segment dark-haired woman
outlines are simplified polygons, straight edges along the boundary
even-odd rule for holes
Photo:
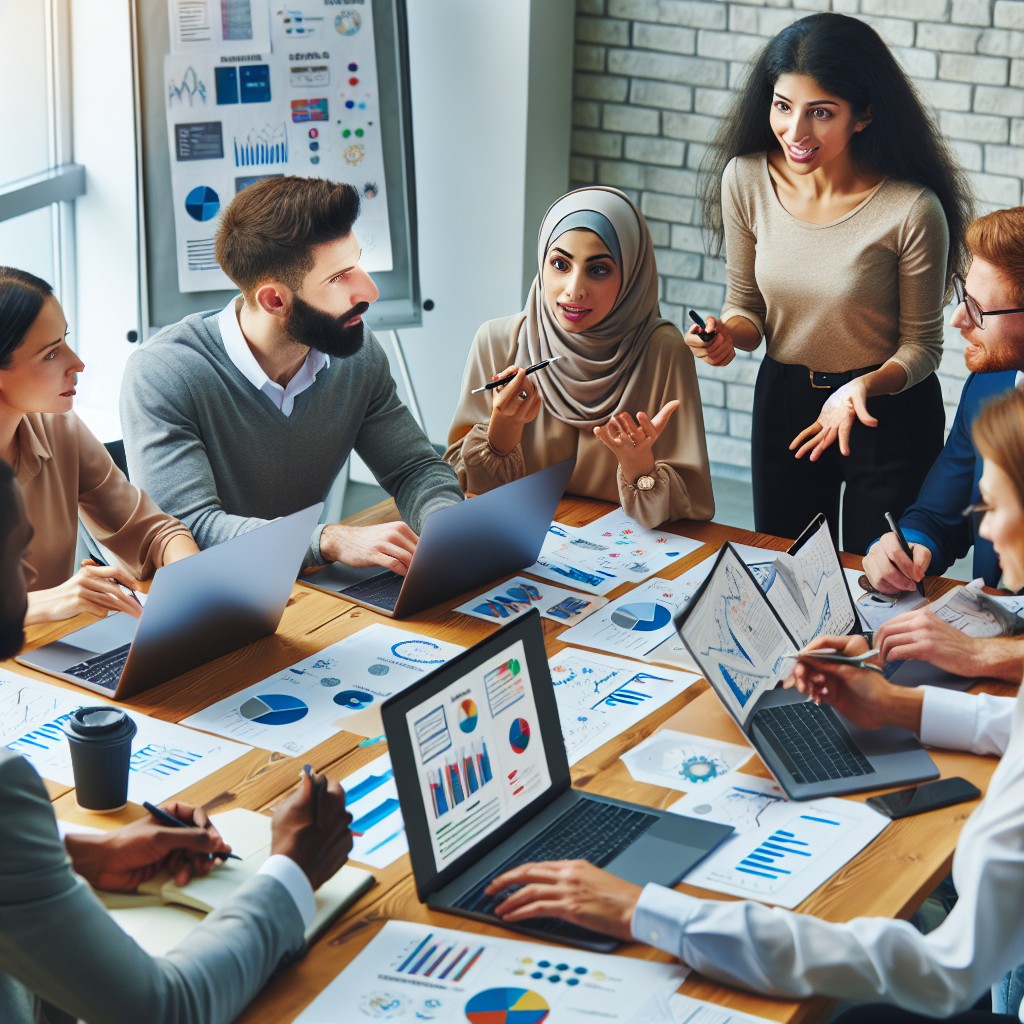
[[[755,521],[758,531],[795,537],[817,511],[825,512],[838,539],[841,489],[846,486],[841,517],[844,549],[861,553],[884,527],[884,512],[899,514],[912,500],[942,444],[944,419],[940,389],[934,374],[941,356],[943,299],[951,273],[965,264],[963,233],[970,218],[970,193],[915,90],[875,31],[855,18],[828,13],[803,18],[781,32],[763,49],[713,143],[703,177],[704,218],[718,252],[724,236],[728,268],[725,310],[708,324],[718,336],[706,347],[692,330],[686,339],[696,356],[715,366],[730,362],[736,349],[751,351],[767,340],[753,404],[752,451]]]
[[[0,456],[14,467],[34,532],[23,562],[30,592],[26,623],[60,620],[84,612],[99,614],[123,610],[138,617],[140,606],[130,592],[139,587],[138,578],[198,550],[186,526],[162,512],[120,472],[102,445],[72,411],[77,376],[85,366],[67,342],[68,327],[61,307],[47,282],[23,271],[0,266]],[[75,561],[79,515],[94,537],[124,562],[123,566],[100,566],[88,561],[76,570]]]

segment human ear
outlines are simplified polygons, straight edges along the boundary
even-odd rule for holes
[[[268,282],[258,287],[254,294],[255,304],[265,312],[273,316],[283,314],[290,300],[290,291],[283,286],[273,282]]]
[[[873,118],[873,109],[871,104],[868,105],[864,113],[859,119],[855,127],[855,132],[860,132],[872,122]]]

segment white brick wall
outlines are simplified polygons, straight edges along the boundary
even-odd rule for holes
[[[704,254],[695,177],[708,140],[750,58],[765,41],[794,20],[814,11],[831,10],[860,17],[878,30],[911,75],[973,183],[979,212],[1024,203],[1024,0],[577,0],[576,97],[571,175],[575,185],[602,183],[621,187],[637,201],[650,223],[658,260],[663,314],[682,324],[686,309],[720,310],[724,297],[724,265]],[[698,367],[710,456],[719,474],[741,477],[749,473],[750,404],[760,357],[742,354],[727,368]],[[949,425],[966,375],[959,334],[947,328],[945,352],[939,376]]]

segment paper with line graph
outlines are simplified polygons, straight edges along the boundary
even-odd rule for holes
[[[711,783],[687,795],[669,807],[672,812],[732,825],[736,832],[685,876],[686,882],[706,889],[788,908],[796,907],[882,832],[889,820],[862,802],[828,797],[812,801],[790,801],[774,782],[753,776],[733,776],[719,783]]]
[[[699,679],[695,673],[649,666],[628,660],[568,647],[549,660],[563,736],[570,765],[575,763],[627,729],[632,727]]]

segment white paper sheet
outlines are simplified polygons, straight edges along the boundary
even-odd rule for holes
[[[603,594],[624,583],[638,583],[700,547],[702,542],[664,532],[645,529],[620,510],[616,510],[583,527],[573,528],[556,522],[552,524],[537,562],[525,572],[594,593]]]
[[[688,884],[787,908],[796,907],[874,839],[886,826],[889,820],[862,802],[835,798],[824,798],[810,801],[789,801],[777,784],[759,777],[732,777],[692,792],[669,807],[672,812],[732,825],[737,831],[685,876]]]
[[[389,753],[383,754],[340,781],[346,795],[346,808],[353,816],[352,831],[354,840],[350,860],[377,868],[384,868],[409,850]]]
[[[668,1016],[664,1019],[671,1024],[776,1024],[776,1022],[690,997],[676,992],[667,999]]]
[[[532,607],[536,607],[542,617],[566,625],[580,622],[592,612],[608,603],[606,598],[562,588],[549,583],[516,576],[457,607],[456,611],[487,621],[503,623],[519,617]]]
[[[491,1021],[556,1021],[560,1024],[584,1024],[591,1021],[625,1024],[635,1019],[638,994],[668,998],[686,977],[687,969],[678,964],[662,964],[523,941],[496,938],[399,921],[390,921],[297,1019],[295,1024],[328,1024],[365,1020],[467,1022],[481,1024]]]
[[[164,801],[218,770],[248,751],[248,746],[207,735],[133,711],[127,711],[138,730],[132,742],[128,797],[134,803]],[[92,693],[77,693],[10,673],[0,673],[0,743],[25,756],[43,777],[64,785],[73,786],[74,781],[68,744],[62,725],[78,707],[112,703]]]
[[[591,752],[640,721],[698,680],[698,674],[643,665],[636,662],[568,647],[549,660],[563,736],[570,764],[574,764]]]
[[[665,729],[657,732],[621,756],[633,778],[638,781],[688,792],[701,789],[722,778],[746,762],[753,754],[753,748]]]
[[[459,646],[376,622],[341,641],[187,718],[185,724],[260,747],[300,755],[346,727],[345,717],[379,704],[463,650]]]

